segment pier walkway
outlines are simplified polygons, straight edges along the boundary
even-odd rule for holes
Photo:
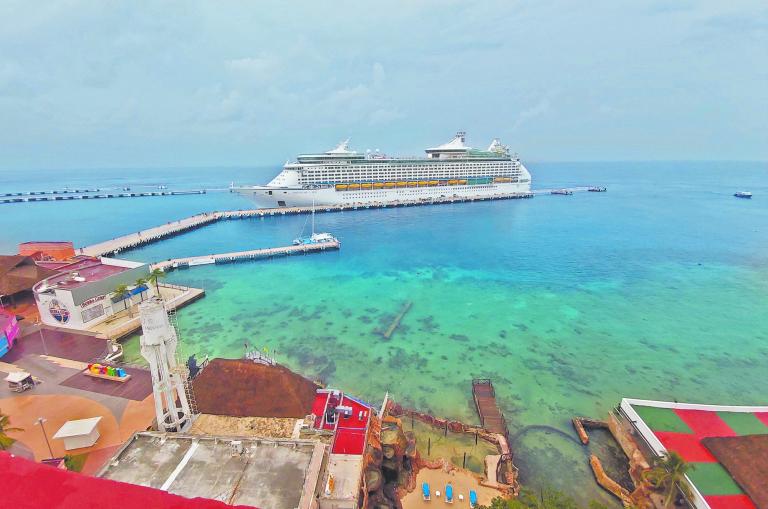
[[[152,264],[153,269],[158,268],[165,271],[180,268],[187,268],[191,266],[214,264],[229,263],[281,256],[286,256],[298,254],[306,254],[330,250],[339,249],[340,245],[338,241],[322,243],[269,248],[209,255],[172,259]]]
[[[244,219],[288,215],[307,214],[312,212],[313,206],[305,207],[290,207],[219,211],[200,214],[138,232],[129,234],[89,246],[83,247],[78,250],[79,254],[94,256],[114,255],[124,250],[134,248],[222,220]],[[480,201],[533,198],[533,193],[513,193],[487,196],[459,197],[449,197],[426,200],[404,200],[392,202],[356,203],[319,206],[314,208],[316,213],[325,213],[377,208],[391,208],[458,203]]]
[[[480,420],[481,426],[490,432],[499,434],[508,439],[508,431],[505,418],[498,407],[495,396],[495,390],[490,379],[473,379],[472,384],[473,396]]]
[[[95,194],[76,194],[82,192],[77,190],[68,190],[45,192],[13,193],[5,193],[0,196],[0,204],[5,204],[31,202],[65,201],[74,200],[124,198],[167,196],[198,195],[205,194],[210,190],[202,189],[200,190],[158,191],[136,192],[114,192]],[[83,193],[89,193],[98,191],[94,191],[84,190]]]

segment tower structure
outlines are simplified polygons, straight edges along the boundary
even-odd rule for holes
[[[139,304],[139,312],[143,333],[140,339],[141,354],[149,362],[152,378],[154,399],[158,428],[163,431],[185,431],[191,423],[192,416],[184,385],[185,381],[177,362],[176,353],[178,338],[175,328],[171,325],[164,305],[161,299],[155,297]]]

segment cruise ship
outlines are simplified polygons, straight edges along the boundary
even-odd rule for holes
[[[275,178],[264,186],[233,186],[232,190],[253,199],[260,208],[347,204],[377,204],[401,201],[427,201],[439,198],[524,194],[530,192],[531,176],[516,154],[511,156],[509,149],[495,138],[486,150],[474,149],[466,145],[466,134],[460,131],[450,142],[426,150],[426,157],[388,157],[377,152],[360,153],[349,148],[349,140],[344,141],[335,148],[324,153],[299,155],[295,162],[289,162]]]

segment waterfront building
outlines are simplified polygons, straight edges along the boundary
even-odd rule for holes
[[[768,470],[768,406],[734,406],[712,405],[630,399],[623,399],[618,407],[622,425],[629,433],[620,435],[621,441],[630,440],[638,445],[641,453],[649,461],[673,450],[694,468],[685,475],[693,498],[687,502],[695,509],[764,509],[768,507],[768,486],[765,481]]]
[[[70,262],[39,262],[39,265],[54,272],[54,275],[41,280],[32,288],[42,323],[52,326],[80,330],[86,330],[108,319],[113,315],[137,303],[145,300],[154,294],[154,289],[149,284],[135,285],[136,280],[149,277],[150,269],[149,264],[110,258],[97,258],[81,256]],[[123,283],[130,289],[126,295],[115,295],[114,290]]]
[[[459,132],[450,142],[425,150],[427,157],[389,157],[378,152],[360,153],[349,148],[349,139],[341,143],[335,148],[324,153],[299,155],[296,161],[287,163],[281,172],[265,186],[233,186],[233,190],[255,201],[259,207],[294,207],[319,205],[388,203],[406,200],[410,201],[502,195],[526,194],[530,192],[531,176],[516,154],[512,153],[495,138],[486,150],[478,150],[467,145],[465,132]]]

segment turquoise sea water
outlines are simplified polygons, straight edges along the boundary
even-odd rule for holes
[[[569,419],[575,415],[604,416],[622,397],[765,405],[768,354],[768,167],[765,163],[688,163],[529,164],[536,188],[596,184],[608,186],[608,193],[578,193],[573,196],[541,196],[528,200],[317,214],[318,230],[336,233],[344,244],[339,252],[244,264],[199,267],[170,274],[169,281],[206,288],[206,298],[179,312],[185,351],[214,356],[241,356],[244,341],[275,351],[278,360],[307,375],[378,402],[388,390],[396,400],[439,415],[475,421],[470,384],[472,377],[492,377],[513,435],[522,431],[513,445],[524,483],[550,483],[572,492],[574,483],[584,486],[582,498],[604,496],[593,485],[584,451],[572,441],[527,426],[548,425],[570,433]],[[198,196],[0,205],[0,250],[13,253],[17,242],[34,239],[71,239],[82,245],[199,212],[250,207],[242,198],[224,192]],[[306,223],[303,216],[225,222],[123,254],[128,258],[145,261],[290,243]],[[173,188],[224,187],[231,181],[265,181],[276,169],[170,170],[33,174],[0,173],[0,190],[36,190],[95,182],[100,185],[166,184]],[[389,341],[381,334],[406,302],[414,304]],[[756,193],[752,201],[733,198],[732,192],[744,189]]]

